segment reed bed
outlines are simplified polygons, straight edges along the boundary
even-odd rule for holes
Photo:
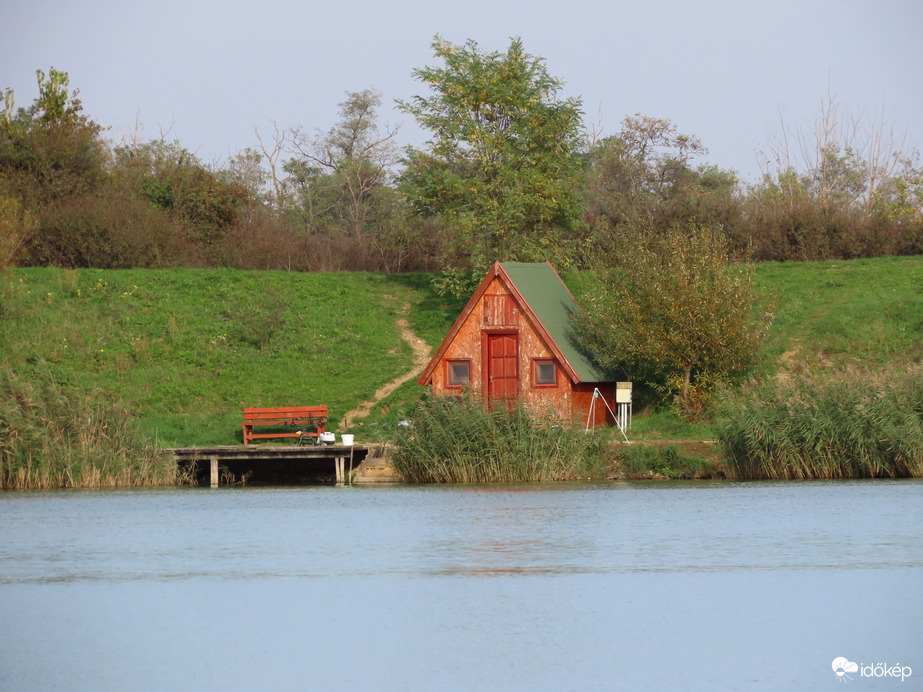
[[[795,479],[901,477],[923,477],[923,369],[916,365],[905,370],[874,373],[856,370],[820,375],[803,374],[752,382],[724,398],[715,421],[715,430],[726,458],[729,474],[740,479]]]
[[[117,404],[107,405],[92,402],[85,396],[57,383],[48,374],[25,379],[4,367],[0,372],[0,490],[125,487],[180,484],[183,479],[172,456],[150,445],[131,427],[129,411]]]
[[[597,476],[603,468],[598,454],[599,440],[577,426],[560,421],[552,415],[536,411],[520,402],[506,406],[487,406],[477,394],[469,393],[459,398],[428,396],[419,402],[413,412],[411,426],[398,438],[392,464],[406,483],[473,483],[570,480]]]

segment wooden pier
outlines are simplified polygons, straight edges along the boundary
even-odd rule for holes
[[[179,466],[193,466],[194,471],[199,464],[208,464],[211,487],[219,487],[222,469],[229,478],[255,478],[282,475],[286,477],[303,479],[312,478],[317,482],[328,482],[328,478],[339,484],[350,482],[350,475],[366,458],[380,453],[379,448],[357,445],[250,445],[170,448]]]

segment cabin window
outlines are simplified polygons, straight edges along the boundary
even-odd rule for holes
[[[533,362],[533,382],[534,386],[539,386],[552,387],[557,386],[557,368],[553,359],[535,359]]]
[[[467,386],[470,382],[470,360],[447,360],[447,378],[446,382],[448,387],[460,387]]]

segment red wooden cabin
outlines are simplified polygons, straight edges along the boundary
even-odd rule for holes
[[[475,292],[418,380],[420,385],[431,385],[436,395],[458,395],[467,385],[486,393],[488,400],[507,399],[517,397],[540,406],[551,406],[560,417],[586,422],[594,394],[598,390],[611,410],[615,410],[615,382],[598,368],[579,348],[570,317],[580,310],[574,298],[550,263],[504,263],[496,262]],[[591,426],[614,422],[602,401],[597,401]]]

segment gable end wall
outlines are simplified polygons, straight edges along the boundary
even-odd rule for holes
[[[497,324],[496,308],[492,307],[485,319],[485,299],[500,295],[511,296],[501,279],[495,278],[488,286],[482,299],[478,301],[437,364],[432,375],[433,393],[441,395],[457,394],[459,390],[447,386],[447,360],[468,360],[471,364],[472,387],[485,392],[487,385],[486,351],[488,335],[492,333],[516,333],[518,337],[519,396],[539,406],[551,406],[561,418],[570,418],[573,414],[573,384],[558,362],[557,373],[558,379],[556,387],[532,387],[532,363],[534,359],[552,359],[554,355],[526,313],[515,304],[515,324],[509,324],[510,318],[504,319],[505,324]]]

